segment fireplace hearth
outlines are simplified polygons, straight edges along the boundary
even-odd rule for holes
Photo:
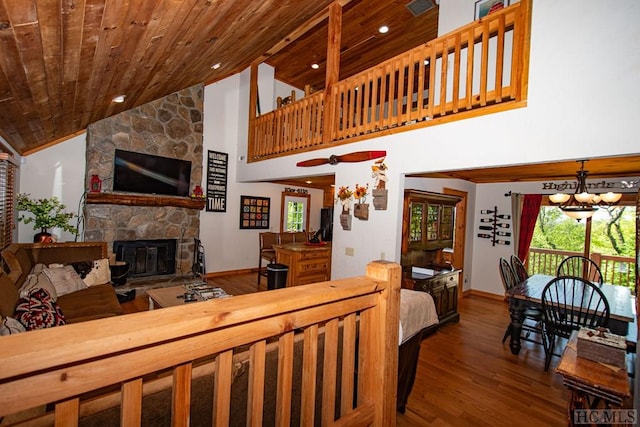
[[[117,261],[125,261],[130,265],[129,277],[132,278],[152,276],[169,275],[175,274],[176,268],[176,239],[156,239],[150,240],[114,241],[113,246],[113,250]]]

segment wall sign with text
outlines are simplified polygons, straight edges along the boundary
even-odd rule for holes
[[[240,215],[240,229],[269,229],[270,205],[270,198],[249,196],[241,196]]]
[[[228,154],[214,151],[208,150],[207,161],[206,212],[226,212],[227,180],[228,158]]]

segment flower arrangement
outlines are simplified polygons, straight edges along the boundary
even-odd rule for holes
[[[66,206],[60,202],[58,198],[54,196],[49,199],[31,199],[29,194],[20,194],[17,199],[17,210],[20,212],[25,211],[33,216],[27,216],[24,214],[20,214],[18,220],[26,224],[33,223],[34,230],[39,229],[43,231],[52,228],[60,228],[71,233],[76,233],[77,229],[69,224],[70,220],[76,216],[72,213],[65,212]]]
[[[353,194],[354,198],[358,200],[358,203],[362,204],[364,203],[366,199],[366,195],[368,194],[369,184],[366,184],[366,186],[360,186],[356,184],[354,193]]]
[[[353,192],[350,190],[348,186],[341,186],[338,191],[337,196],[337,201],[338,201],[342,204],[343,208],[343,210],[349,210],[351,201],[353,196]]]

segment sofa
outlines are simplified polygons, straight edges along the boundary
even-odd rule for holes
[[[26,298],[24,287],[29,283],[31,290],[28,295],[43,282],[35,278],[35,268],[60,267],[54,271],[58,274],[72,264],[75,270],[81,267],[88,269],[79,283],[74,283],[75,288],[69,288],[59,294],[55,293],[59,288],[52,289],[49,280],[42,285],[61,312],[63,319],[54,325],[75,323],[124,314],[115,291],[109,280],[110,276],[107,246],[106,242],[65,242],[52,244],[34,243],[15,243],[8,246],[1,253],[5,271],[0,273],[0,315],[2,319],[15,318],[17,305]],[[103,267],[98,273],[98,266]]]

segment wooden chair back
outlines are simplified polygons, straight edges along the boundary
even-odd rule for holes
[[[261,257],[265,257],[263,255],[268,253],[269,255],[271,252],[275,253],[273,246],[278,243],[278,234],[271,232],[263,232],[259,234],[260,244],[260,253]]]
[[[505,291],[506,292],[513,288],[517,284],[515,275],[509,262],[505,258],[501,257],[499,261],[499,268],[500,274]]]
[[[515,278],[518,283],[521,283],[526,280],[529,276],[526,268],[521,260],[516,255],[512,255],[510,259],[510,263],[513,271],[515,275]]]
[[[543,319],[547,332],[565,338],[569,338],[572,332],[583,327],[595,328],[608,326],[610,311],[609,303],[597,284],[591,282],[578,277],[555,277],[545,287],[542,294]]]
[[[294,243],[295,241],[295,233],[291,232],[280,232],[282,233],[278,233],[279,237],[279,243],[281,244]]]
[[[297,243],[306,243],[308,240],[308,236],[307,232],[303,231],[299,232],[295,232],[294,235],[294,242]]]
[[[562,261],[558,267],[556,276],[561,277],[565,276],[572,277],[578,277],[596,283],[601,284],[603,283],[603,279],[601,271],[598,265],[592,260],[586,257],[578,255],[573,256],[569,256]]]

